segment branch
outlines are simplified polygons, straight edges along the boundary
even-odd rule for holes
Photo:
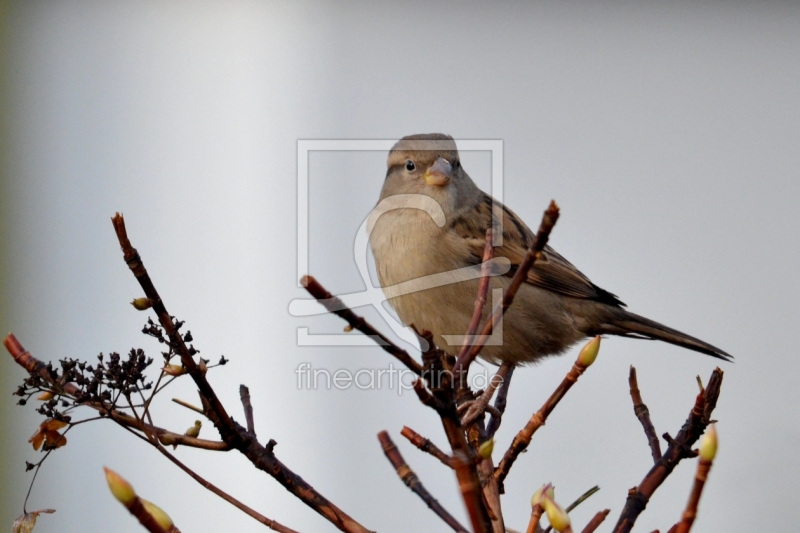
[[[416,361],[404,350],[392,342],[364,319],[345,306],[338,297],[334,296],[330,293],[310,275],[306,275],[301,279],[301,283],[311,295],[315,298],[329,311],[344,319],[351,327],[372,338],[376,337],[381,341],[377,344],[396,358],[417,375],[421,374],[422,366]]]
[[[200,476],[195,472],[184,464],[162,446],[156,444],[156,449],[163,455],[205,488],[236,507],[248,515],[270,528],[281,533],[298,533],[298,532],[262,515],[256,511],[220,489]]]
[[[610,509],[606,509],[597,513],[584,528],[581,533],[593,533],[602,523],[606,518],[610,511]]]
[[[487,298],[490,281],[490,261],[494,257],[493,240],[493,228],[489,227],[486,231],[484,252],[482,262],[478,294],[475,301],[473,314],[461,349],[457,358],[457,360],[465,357],[472,348],[477,340],[474,336],[480,324],[483,311]]]
[[[635,366],[630,366],[629,381],[630,393],[633,402],[634,412],[643,427],[651,452],[654,462],[658,462],[662,455],[658,438],[654,427],[650,419],[648,407],[643,403],[638,384]]]
[[[692,491],[681,521],[677,524],[676,533],[689,533],[697,514],[698,506],[700,498],[717,450],[717,438],[715,428],[712,424],[700,446],[700,457],[698,464]]]
[[[365,533],[369,531],[324,497],[311,486],[277,459],[273,454],[274,440],[264,447],[244,428],[233,421],[227,412],[188,349],[151,280],[138,253],[131,244],[128,238],[123,217],[118,213],[112,219],[113,224],[126,262],[144,291],[169,338],[171,347],[179,354],[182,363],[197,386],[207,416],[217,428],[224,442],[236,449],[247,457],[255,467],[264,471],[275,479],[297,498],[324,517],[341,530],[350,533]]]
[[[694,456],[691,446],[697,441],[711,421],[710,416],[714,409],[720,392],[723,376],[722,369],[716,368],[713,372],[706,388],[698,394],[695,404],[686,421],[677,436],[671,440],[667,449],[661,458],[650,470],[639,485],[630,491],[625,505],[613,533],[626,533],[630,532],[637,518],[645,508],[653,494],[682,459]]]
[[[240,398],[243,405],[248,432],[255,437],[253,409],[250,396],[249,388],[244,385],[240,385]]]
[[[555,201],[552,201],[543,216],[539,229],[529,250],[518,267],[506,291],[502,302],[495,307],[490,320],[486,324],[481,333],[474,341],[469,351],[462,351],[463,355],[460,355],[454,368],[457,375],[468,371],[469,367],[485,344],[503,315],[513,301],[517,290],[527,278],[527,274],[534,264],[537,256],[543,251],[547,243],[551,231],[559,217],[559,209]]]
[[[434,409],[440,417],[444,431],[452,451],[452,459],[462,497],[475,533],[485,533],[492,530],[492,521],[485,501],[474,455],[468,443],[457,412],[455,400],[456,390],[451,380],[453,376],[452,369],[447,365],[447,355],[433,345],[430,332],[422,332],[421,336],[428,342],[429,349],[422,353],[424,368],[423,377],[430,376],[436,379],[428,379],[430,393],[418,378],[414,385],[414,389],[422,403]]]
[[[467,412],[462,418],[462,425],[467,426],[484,413],[497,387],[504,383],[506,377],[515,365],[513,362],[503,362],[496,373],[492,376],[486,389],[479,398],[474,401],[469,407]]]
[[[412,429],[406,426],[401,430],[401,435],[408,439],[411,443],[419,449],[431,455],[450,468],[454,468],[453,459],[439,448],[430,440],[421,436]]]
[[[439,502],[427,491],[414,472],[408,466],[397,448],[386,431],[381,431],[378,435],[379,441],[387,458],[396,470],[398,475],[405,484],[427,504],[430,509],[454,530],[460,533],[466,533],[467,529],[463,526],[439,504]]]
[[[539,526],[539,522],[544,511],[542,505],[538,504],[532,506],[531,514],[527,528],[525,533],[534,533],[538,531],[541,531],[541,527]]]
[[[492,438],[498,429],[502,421],[502,416],[505,410],[507,403],[507,398],[510,386],[512,376],[516,367],[512,366],[509,370],[498,392],[494,406],[497,412],[500,416],[493,415],[490,419],[486,430],[487,438]]]
[[[513,464],[521,452],[525,450],[530,443],[533,435],[546,421],[548,417],[564,396],[588,367],[580,362],[580,355],[566,376],[540,409],[534,414],[526,425],[515,437],[496,469],[494,475],[501,487]]]

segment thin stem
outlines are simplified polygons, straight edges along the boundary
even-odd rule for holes
[[[634,412],[643,427],[651,452],[654,463],[659,461],[662,455],[658,438],[654,427],[650,419],[649,410],[643,401],[638,386],[637,376],[635,367],[630,366],[629,381],[630,394],[633,402]]]
[[[458,522],[450,513],[446,511],[436,499],[430,494],[420,481],[416,475],[407,464],[392,440],[386,431],[382,431],[377,435],[380,443],[387,458],[396,470],[398,475],[405,484],[427,504],[429,508],[455,531],[461,533],[466,533],[467,529]]]

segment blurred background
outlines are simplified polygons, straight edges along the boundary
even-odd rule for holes
[[[632,310],[702,338],[732,353],[717,411],[720,451],[701,502],[696,531],[790,530],[800,519],[797,503],[800,468],[800,365],[792,335],[798,324],[800,149],[800,4],[793,2],[644,2],[428,3],[381,5],[369,2],[25,2],[2,2],[2,169],[0,196],[0,332],[13,331],[30,352],[46,361],[142,348],[158,359],[159,345],[139,332],[147,316],[128,305],[141,291],[122,260],[109,218],[119,210],[170,312],[185,320],[204,356],[232,360],[212,374],[212,384],[239,421],[239,383],[251,386],[258,437],[277,440],[279,458],[368,528],[384,532],[448,530],[400,481],[382,453],[375,434],[386,428],[433,495],[466,523],[454,477],[399,436],[403,424],[445,446],[438,420],[411,395],[392,390],[298,390],[296,370],[301,363],[328,369],[386,368],[391,359],[377,347],[300,347],[296,329],[307,326],[311,333],[341,333],[343,322],[330,316],[299,318],[288,314],[289,301],[306,295],[297,285],[297,141],[303,139],[395,139],[411,133],[440,131],[461,139],[502,139],[505,202],[533,226],[553,197],[563,209],[550,243],[599,285],[619,295]],[[604,342],[599,361],[567,396],[508,477],[503,504],[508,528],[525,530],[532,491],[549,480],[565,505],[596,483],[602,490],[572,513],[580,527],[599,509],[611,507],[606,532],[652,462],[645,438],[632,410],[627,387],[628,367],[634,365],[657,432],[677,433],[697,394],[696,375],[706,379],[719,361],[661,343],[611,338]],[[261,531],[263,527],[200,487],[142,442],[104,420],[77,427],[39,473],[27,509],[56,508],[58,513],[41,517],[36,531],[142,531],[106,489],[101,466],[117,469],[143,495],[168,511],[182,531]],[[310,271],[333,293],[363,290],[352,252],[354,234],[377,200],[385,170],[384,153],[312,153],[309,157]],[[179,449],[176,455],[214,483],[270,517],[302,532],[335,530],[240,456]],[[23,464],[41,457],[26,441],[41,421],[32,404],[19,408],[11,394],[25,374],[5,354],[0,359],[2,443],[1,525],[20,515],[30,476]],[[574,353],[516,373],[497,447],[499,454],[572,365]],[[661,487],[638,522],[637,531],[667,530],[679,518],[689,494],[696,463],[686,460]],[[168,399],[198,400],[186,379],[155,405],[156,423],[183,432],[197,417]],[[486,188],[491,179],[488,153],[466,154],[465,168]],[[372,309],[363,312],[388,332]],[[208,423],[200,436],[216,438]]]

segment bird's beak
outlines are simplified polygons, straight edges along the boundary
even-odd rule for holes
[[[443,186],[450,182],[452,175],[452,164],[444,158],[440,157],[430,166],[424,174],[423,177],[428,185],[437,186]]]

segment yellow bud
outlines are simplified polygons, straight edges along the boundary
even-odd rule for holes
[[[699,453],[701,458],[707,461],[713,461],[717,452],[718,441],[717,434],[714,423],[708,427],[708,428],[701,441]]]
[[[183,366],[179,365],[170,364],[163,367],[163,372],[171,376],[179,376],[185,374],[187,370]]]
[[[193,426],[186,430],[185,435],[193,438],[197,438],[199,435],[202,424],[202,422],[198,420],[196,420]]]
[[[495,442],[493,438],[480,445],[478,452],[481,458],[486,459],[490,459],[493,451]]]
[[[554,500],[547,496],[544,496],[541,503],[544,509],[550,523],[556,531],[561,532],[568,528],[570,525],[570,520],[568,515]]]
[[[136,498],[136,494],[132,486],[123,478],[113,471],[104,466],[108,487],[116,499],[125,505],[131,504]]]
[[[168,514],[159,507],[151,502],[141,498],[139,498],[146,510],[164,530],[170,530],[174,524]]]
[[[354,329],[352,325],[349,324],[344,327],[344,332],[350,332]]]
[[[46,391],[37,397],[37,400],[43,401],[47,401],[53,398],[54,394],[50,391]]]
[[[588,367],[593,364],[599,352],[601,338],[600,336],[596,336],[585,345],[579,354],[577,362],[583,366]]]
[[[554,488],[552,484],[549,483],[544,485],[534,493],[531,502],[532,507],[538,504],[541,504],[541,500],[544,494],[545,495],[550,498],[554,498]]]
[[[201,372],[201,373],[206,374],[208,369],[207,366],[206,362],[201,357],[198,364],[198,367]]]
[[[134,308],[140,311],[146,310],[152,307],[152,301],[148,298],[136,298],[130,303]]]

